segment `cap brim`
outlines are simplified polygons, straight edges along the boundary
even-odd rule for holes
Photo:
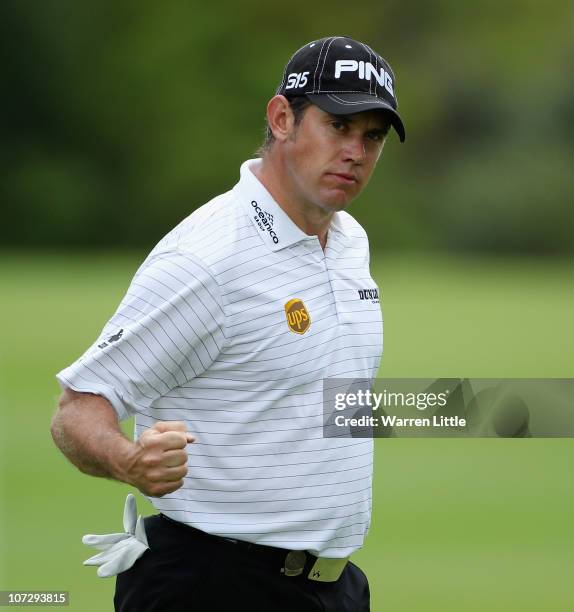
[[[371,110],[381,110],[388,111],[391,123],[398,135],[401,142],[404,142],[406,137],[404,125],[400,117],[396,111],[391,105],[376,97],[368,94],[356,93],[337,93],[335,94],[306,94],[310,101],[326,112],[336,115],[346,115]]]

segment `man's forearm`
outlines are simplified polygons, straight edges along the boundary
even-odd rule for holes
[[[63,394],[59,409],[52,420],[51,432],[55,443],[64,455],[79,469],[86,474],[128,482],[125,468],[126,460],[133,446],[133,442],[129,441],[121,431],[114,410],[105,398],[96,395],[76,393],[68,391]]]

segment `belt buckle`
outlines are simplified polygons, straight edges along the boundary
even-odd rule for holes
[[[303,573],[304,568],[307,558],[306,552],[299,550],[293,550],[288,552],[285,558],[284,567],[280,570],[286,576],[294,577]]]
[[[335,558],[317,557],[307,576],[309,580],[321,582],[334,582],[339,579],[350,557],[340,558]],[[305,551],[297,550],[292,550],[287,553],[281,573],[290,577],[298,576],[303,573],[307,559],[307,555]]]
[[[350,557],[342,558],[323,558],[319,557],[311,568],[307,578],[310,580],[322,582],[334,582],[339,579]]]

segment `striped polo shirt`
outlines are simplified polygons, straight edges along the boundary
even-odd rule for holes
[[[378,299],[371,299],[377,288],[370,274],[368,240],[364,230],[347,212],[335,212],[324,252],[316,236],[309,236],[296,226],[249,169],[261,160],[249,160],[241,166],[240,181],[230,190],[194,211],[159,242],[137,271],[123,300],[93,345],[78,360],[56,376],[63,387],[105,396],[122,420],[135,415],[135,438],[158,421],[183,420],[197,441],[187,446],[189,470],[183,488],[162,497],[149,498],[156,509],[169,517],[215,535],[284,548],[306,550],[323,557],[346,557],[361,547],[370,524],[373,440],[323,437],[323,379],[335,377],[374,379],[382,353],[382,319]]]

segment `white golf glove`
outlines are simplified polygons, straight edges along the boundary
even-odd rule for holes
[[[128,494],[125,503],[123,521],[125,533],[118,533],[99,535],[90,534],[83,536],[82,541],[85,545],[91,546],[98,550],[104,551],[84,561],[83,565],[94,565],[99,566],[96,574],[100,577],[108,577],[116,575],[132,567],[136,560],[149,548],[142,516],[137,517],[136,501],[134,495]]]

